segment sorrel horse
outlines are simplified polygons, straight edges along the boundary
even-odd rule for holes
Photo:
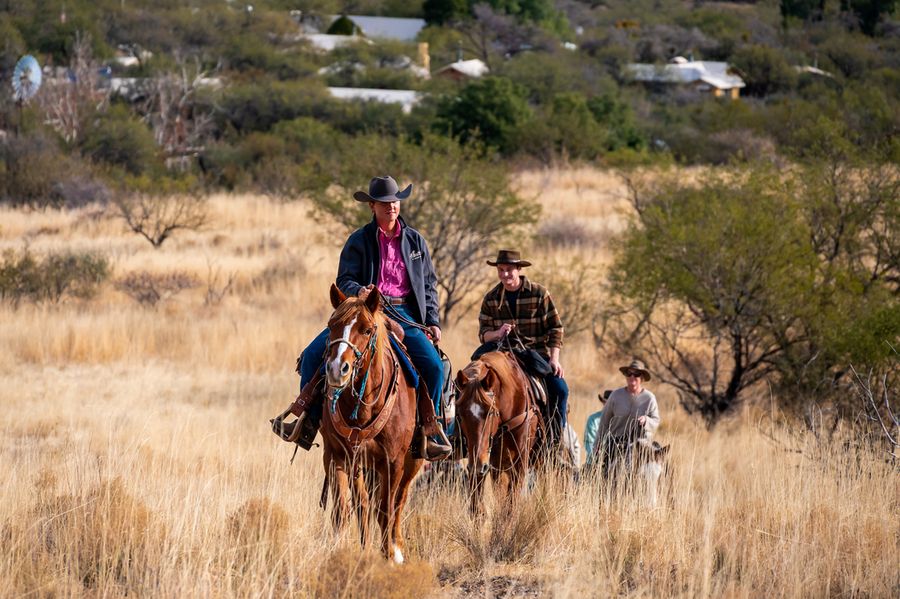
[[[490,471],[494,482],[495,496],[499,503],[512,503],[520,493],[535,450],[538,430],[542,427],[541,415],[524,371],[512,355],[502,352],[490,352],[473,361],[457,374],[457,382],[460,392],[457,402],[457,418],[467,443],[469,474],[471,484],[470,511],[476,514],[480,512],[484,481]]]
[[[332,520],[337,530],[342,529],[350,517],[351,503],[356,503],[362,544],[368,541],[369,495],[377,495],[376,516],[382,535],[382,553],[399,564],[403,562],[404,541],[401,516],[411,482],[422,466],[423,460],[413,458],[410,449],[416,424],[416,391],[407,381],[390,344],[386,319],[380,308],[381,294],[374,288],[365,300],[346,296],[335,286],[331,286],[331,302],[335,310],[328,323],[330,332],[326,355],[326,393],[322,432],[324,451],[325,485],[331,487],[333,502]]]

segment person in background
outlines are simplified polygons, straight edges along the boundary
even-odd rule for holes
[[[597,436],[597,432],[603,412],[603,406],[613,391],[605,390],[597,396],[601,405],[601,409],[591,414],[587,419],[584,432],[584,444],[586,455],[585,467],[590,469],[593,465],[594,453],[594,447]]]
[[[620,371],[626,376],[626,385],[613,391],[604,407],[598,428],[593,449],[595,463],[602,464],[604,476],[608,474],[612,459],[627,453],[633,443],[639,440],[649,444],[660,423],[658,404],[654,394],[642,386],[652,379],[642,360],[634,359],[629,365],[620,367]]]

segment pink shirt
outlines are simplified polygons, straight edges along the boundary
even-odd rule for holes
[[[403,297],[408,295],[412,292],[405,263],[403,261],[401,250],[401,223],[397,221],[395,234],[389,238],[378,226],[377,233],[380,255],[380,265],[377,286],[382,294],[397,297]]]

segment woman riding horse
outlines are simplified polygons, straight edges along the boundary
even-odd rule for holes
[[[330,297],[335,310],[329,321],[325,372],[326,382],[325,415],[322,430],[326,487],[330,485],[334,502],[333,523],[340,530],[350,516],[352,479],[362,543],[367,543],[369,496],[377,482],[378,501],[376,507],[377,518],[382,534],[382,552],[397,563],[403,563],[402,513],[411,483],[424,462],[414,457],[410,450],[416,425],[416,390],[408,381],[390,344],[387,320],[381,310],[381,298],[378,289],[373,289],[364,300],[357,297],[348,298],[333,284]],[[377,476],[377,481],[370,475],[373,471]]]

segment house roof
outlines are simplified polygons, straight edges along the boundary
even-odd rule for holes
[[[479,59],[471,59],[457,61],[445,66],[438,70],[436,74],[438,74],[449,71],[454,71],[471,78],[478,78],[487,74],[489,70],[486,64]]]
[[[419,92],[412,90],[396,90],[364,88],[329,87],[328,90],[332,97],[345,100],[352,100],[375,101],[385,103],[392,103],[401,104],[403,112],[408,113],[419,100]]]
[[[366,37],[398,40],[405,41],[414,41],[421,30],[425,27],[426,23],[423,19],[382,17],[355,15],[345,15],[350,20],[360,28]],[[340,15],[334,15],[330,18],[329,25],[337,19]]]
[[[302,34],[300,37],[307,40],[315,48],[327,52],[333,51],[335,48],[349,45],[360,41],[364,41],[371,43],[363,38],[356,36],[332,35],[315,33],[313,34]]]
[[[730,73],[728,63],[711,61],[688,61],[678,56],[672,63],[662,65],[635,63],[626,65],[626,71],[635,81],[680,84],[687,84],[701,81],[719,89],[745,88],[745,82],[738,76]]]

